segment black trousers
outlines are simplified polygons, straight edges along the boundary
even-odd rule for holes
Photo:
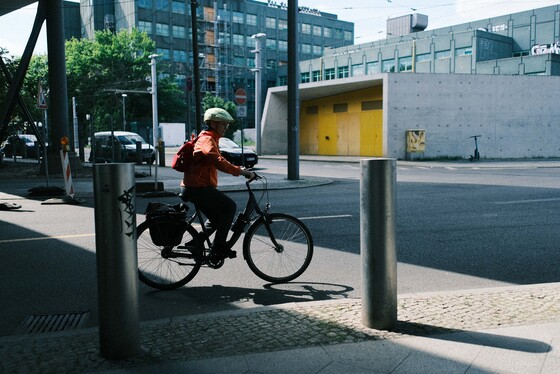
[[[196,205],[208,219],[205,224],[205,228],[211,233],[216,231],[216,235],[213,243],[213,247],[218,248],[224,248],[229,230],[231,227],[236,211],[236,205],[234,201],[222,192],[214,187],[182,187],[181,196],[184,201],[190,201]]]

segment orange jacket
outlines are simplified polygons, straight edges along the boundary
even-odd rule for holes
[[[218,183],[218,170],[236,176],[240,176],[241,168],[233,165],[224,158],[222,156],[219,150],[218,143],[220,135],[213,131],[205,130],[200,133],[194,147],[193,158],[193,163],[191,169],[185,173],[180,186],[195,187],[209,187],[207,186],[217,187]]]

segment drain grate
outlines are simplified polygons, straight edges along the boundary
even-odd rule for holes
[[[34,315],[28,316],[20,326],[18,330],[19,334],[34,334],[50,332],[57,332],[71,330],[82,327],[88,319],[90,312],[85,312],[83,313],[60,314],[50,315]]]

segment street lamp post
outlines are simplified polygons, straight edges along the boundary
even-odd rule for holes
[[[157,86],[156,61],[158,54],[153,54],[148,57],[151,59],[150,66],[151,64],[151,88],[152,102],[153,124],[153,137],[152,141],[154,149],[157,149],[158,119],[158,113]],[[158,191],[158,172],[159,152],[154,153],[156,157],[155,161],[154,176],[154,191]]]
[[[256,151],[257,155],[262,155],[261,134],[261,130],[262,104],[261,106],[262,77],[261,73],[262,69],[262,58],[261,54],[262,46],[262,40],[266,38],[266,34],[262,33],[258,33],[251,36],[251,38],[255,39],[255,50],[251,51],[251,52],[255,53],[255,69],[251,69],[255,72],[255,130]]]
[[[126,131],[126,107],[125,103],[127,95],[128,94],[124,93],[122,95],[123,114],[123,131]]]

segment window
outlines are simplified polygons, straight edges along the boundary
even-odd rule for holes
[[[156,52],[161,58],[165,60],[169,60],[170,58],[170,50],[168,49],[157,48]]]
[[[337,104],[334,104],[333,107],[333,113],[341,113],[348,112],[348,104],[346,103],[341,103]]]
[[[151,22],[143,21],[139,21],[138,24],[138,29],[141,31],[143,31],[150,35],[152,34],[152,26]]]
[[[353,65],[352,66],[352,76],[354,77],[359,76],[363,76],[364,74],[364,65],[362,64],[355,64]]]
[[[399,58],[399,72],[403,72],[412,71],[412,57],[408,56],[410,57],[407,57]]]
[[[435,59],[439,59],[450,58],[451,56],[451,52],[450,50],[446,50],[446,51],[435,52]]]
[[[287,78],[286,76],[282,76],[278,78],[278,84],[279,86],[283,86],[287,85]]]
[[[315,82],[320,81],[322,80],[321,71],[319,70],[312,72],[312,81]]]
[[[302,43],[302,53],[307,54],[311,54],[311,45],[306,43]]]
[[[156,23],[156,35],[165,36],[169,36],[169,26],[168,24]]]
[[[244,14],[239,12],[233,12],[233,22],[235,23],[239,23],[243,24],[244,22]]]
[[[256,26],[257,26],[257,15],[253,14],[247,14],[246,17],[246,21],[247,25]]]
[[[277,41],[274,39],[266,39],[266,44],[267,48],[275,50],[276,48],[277,50]]]
[[[185,87],[186,85],[186,75],[182,74],[176,74],[175,77],[175,81],[179,87]]]
[[[143,8],[150,9],[152,8],[152,0],[138,0],[138,4],[137,2],[139,8]]]
[[[184,38],[186,38],[186,28],[182,26],[178,26],[174,25],[172,27],[173,37]]]
[[[361,103],[361,109],[362,111],[375,110],[381,110],[382,108],[382,101],[380,100],[375,100],[371,101],[365,101]]]
[[[306,107],[306,114],[309,115],[317,115],[319,110],[317,105],[313,105],[313,106]]]
[[[267,69],[276,70],[277,68],[277,61],[273,59],[267,59],[266,63],[266,67]]]
[[[233,45],[240,46],[244,46],[245,40],[245,35],[237,34],[233,34],[233,38],[232,41]]]
[[[313,54],[316,55],[321,55],[323,54],[322,47],[323,46],[317,45],[313,45]]]
[[[160,11],[161,10],[168,10],[169,4],[169,0],[156,0],[156,10]]]
[[[301,73],[301,83],[309,83],[311,80],[310,73],[308,72],[304,73]]]
[[[316,36],[321,36],[322,34],[322,30],[321,26],[317,25],[313,25],[313,35]]]
[[[381,68],[382,72],[395,72],[395,63],[394,59],[389,59],[391,60],[386,60],[382,61],[382,66]]]
[[[286,41],[280,40],[278,43],[278,50],[281,51],[287,51],[288,49],[288,42]]]
[[[353,39],[353,33],[349,31],[344,31],[344,40],[348,41],[352,41]]]
[[[174,62],[186,62],[187,60],[187,52],[182,50],[174,50],[173,53],[173,58]]]
[[[348,66],[341,66],[343,67],[338,67],[338,78],[345,78],[349,77],[349,70]]]
[[[341,29],[335,28],[334,33],[334,37],[340,39],[344,38],[343,37],[343,30]]]
[[[325,38],[332,37],[332,28],[328,27],[324,27],[324,36]]]
[[[275,18],[267,17],[266,18],[266,26],[267,28],[276,29],[277,27],[277,23]]]
[[[331,69],[325,69],[325,80],[330,80],[335,79],[335,69],[333,68],[329,68]]]
[[[311,24],[307,23],[302,23],[301,28],[301,32],[305,34],[311,34]]]
[[[288,29],[288,25],[287,20],[279,19],[278,22],[278,29],[279,31],[283,30],[287,30]]]
[[[184,14],[186,13],[186,10],[185,3],[176,1],[172,1],[172,11],[173,13]]]
[[[366,73],[369,75],[380,73],[380,68],[378,60],[373,62],[368,62],[366,65]]]

